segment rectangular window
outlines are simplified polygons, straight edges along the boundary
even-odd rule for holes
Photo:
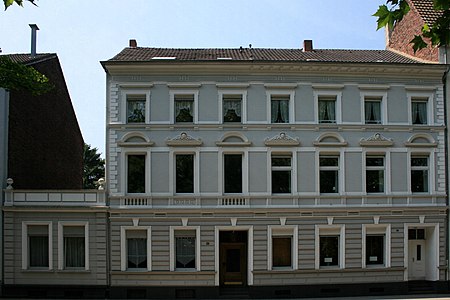
[[[318,114],[319,123],[336,123],[336,97],[334,96],[319,96],[318,101],[318,110],[319,116]]]
[[[381,124],[381,98],[375,97],[366,97],[364,102],[365,110],[365,124]]]
[[[366,265],[380,265],[384,264],[384,254],[385,248],[384,244],[385,236],[383,235],[367,235],[366,238]]]
[[[64,269],[76,269],[85,268],[85,231],[85,226],[63,226],[64,258]]]
[[[292,267],[292,236],[272,236],[272,261],[273,267]]]
[[[232,122],[236,123],[240,123],[242,119],[242,95],[223,95],[223,122],[225,123]]]
[[[429,178],[429,172],[428,157],[424,156],[411,156],[411,191],[414,193],[423,193],[428,192],[429,188],[428,186]]]
[[[428,119],[427,114],[428,114],[427,109],[428,99],[420,98],[415,98],[417,99],[412,99],[411,104],[411,108],[412,124],[423,125],[421,124],[426,124],[428,123]]]
[[[146,182],[145,173],[145,162],[146,158],[145,155],[128,155],[127,158],[128,162],[127,177],[127,193],[145,193],[145,180]]]
[[[320,236],[320,266],[338,266],[339,264],[339,236]]]
[[[126,230],[127,242],[127,269],[147,269],[147,230]]]
[[[242,154],[224,154],[224,193],[242,193]]]
[[[175,116],[175,122],[178,123],[193,123],[194,119],[194,96],[193,94],[189,94],[183,95],[179,94],[174,96]]]
[[[384,157],[366,156],[366,193],[384,193],[384,175],[385,171],[384,162]]]
[[[194,154],[178,154],[174,157],[176,157],[176,193],[194,193]]]
[[[175,265],[176,269],[196,269],[196,230],[181,230],[174,232],[175,244]]]
[[[145,108],[146,102],[146,95],[130,95],[130,94],[126,96],[127,108],[127,122],[130,123],[145,123],[145,118],[146,112]]]
[[[272,193],[277,194],[284,194],[291,193],[291,169],[292,171],[291,160],[292,160],[290,155],[272,155],[271,161],[272,169]]]
[[[413,228],[415,229],[408,229],[408,239],[411,240],[424,240],[425,238],[425,229],[417,229]]]
[[[29,225],[27,229],[28,231],[28,259],[30,268],[49,268],[49,239],[48,232],[49,228],[45,225]]]
[[[338,187],[339,181],[339,158],[336,156],[322,156],[319,158],[320,188],[320,193],[338,193],[339,191]]]
[[[271,95],[271,123],[289,123],[289,113],[290,109],[289,108],[290,96],[288,95]]]

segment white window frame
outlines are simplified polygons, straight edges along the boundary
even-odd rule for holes
[[[194,150],[191,148],[181,148],[170,151],[169,168],[169,177],[170,193],[173,195],[195,195],[199,194],[200,190],[200,150]],[[194,155],[194,193],[176,193],[176,155]]]
[[[365,125],[377,125],[388,124],[389,121],[387,115],[388,117],[387,108],[387,93],[385,92],[362,92],[360,93],[361,97],[361,123]],[[365,105],[366,101],[370,101],[370,98],[379,98],[380,100],[380,117],[381,119],[379,124],[374,124],[366,123],[365,116]]]
[[[289,149],[280,149],[273,151],[269,149],[268,154],[267,164],[268,176],[268,190],[271,195],[272,193],[272,170],[290,170],[291,174],[291,192],[284,194],[274,194],[277,195],[291,195],[297,193],[297,157],[296,152]],[[291,167],[276,167],[272,167],[272,156],[290,156],[291,160]]]
[[[435,156],[434,152],[430,151],[426,151],[416,152],[408,151],[407,160],[408,158],[408,163],[407,167],[408,167],[407,173],[408,185],[408,190],[410,194],[417,195],[424,195],[431,194],[435,192]],[[415,169],[422,170],[428,170],[428,192],[412,192],[412,188],[411,181],[412,180],[411,171]],[[411,167],[411,157],[420,157],[426,157],[428,160],[428,164],[427,168],[421,167]]]
[[[49,263],[48,270],[53,270],[53,249],[52,222],[50,221],[37,222],[31,221],[23,221],[22,224],[22,270],[33,270],[36,268],[30,268],[28,259],[29,255],[28,234],[28,226],[48,226],[48,246],[49,254],[48,252],[49,259]],[[39,268],[35,270],[40,270]],[[47,270],[46,268],[42,270]]]
[[[315,225],[315,269],[345,269],[345,224],[340,224],[338,225]],[[320,236],[335,236],[337,235],[339,236],[339,261],[338,266],[320,266]]]
[[[194,97],[193,110],[194,108],[193,124],[197,124],[199,123],[198,112],[198,99],[199,91],[194,89],[179,89],[175,90],[171,90],[169,91],[170,101],[170,124],[191,124],[189,123],[177,123],[175,120],[175,99],[176,95],[193,95]]]
[[[231,89],[229,90],[219,90],[218,92],[219,106],[219,124],[227,124],[229,123],[223,121],[223,97],[227,95],[240,95],[242,96],[241,103],[241,124],[246,124],[247,122],[247,91],[245,90],[239,90]],[[234,123],[230,123],[228,124],[233,124]]]
[[[363,179],[363,187],[365,195],[377,195],[386,194],[390,193],[391,188],[390,185],[391,178],[390,177],[391,172],[390,167],[390,152],[383,153],[385,152],[370,152],[364,151],[362,159],[363,175],[362,173]],[[366,172],[369,170],[384,170],[384,191],[376,193],[367,193],[367,177]],[[366,165],[366,160],[368,157],[379,158],[383,158],[383,167],[375,167]]]
[[[284,124],[294,124],[295,122],[295,106],[294,108],[295,91],[293,90],[268,90],[270,91],[266,91],[267,105],[266,110],[267,108],[267,124],[283,125]],[[272,96],[289,96],[289,122],[285,123],[272,123],[271,120],[271,106]]]
[[[121,170],[123,170],[123,176],[119,176],[121,177],[120,184],[121,182],[121,189],[124,195],[145,195],[151,193],[151,150],[144,150],[141,148],[123,148],[121,159]],[[145,155],[145,174],[146,178],[145,183],[145,193],[128,193],[128,155]]]
[[[434,116],[433,117],[434,107],[434,100],[433,93],[419,92],[408,92],[407,94],[408,116],[408,124],[415,126],[428,126],[435,125]],[[421,102],[425,102],[427,103],[426,108],[427,106],[427,123],[425,124],[413,124],[412,121],[412,102],[416,102],[415,101]]]
[[[64,227],[84,227],[85,251],[85,265],[84,270],[89,270],[89,247],[90,249],[89,240],[89,222],[85,221],[62,221],[58,223],[58,270],[65,270],[64,263]],[[77,269],[70,269],[71,271],[75,271]]]
[[[200,245],[201,247],[200,234],[200,226],[170,226],[169,257],[169,267],[170,271],[185,272],[196,271],[200,271],[201,261],[200,262],[201,254],[201,250]],[[175,231],[195,231],[196,244],[195,255],[196,262],[196,267],[192,269],[193,268],[176,268],[176,253],[175,246],[176,248],[175,237]]]
[[[342,110],[341,112],[342,107],[341,103],[342,93],[341,91],[329,90],[316,90],[313,92],[314,98],[314,120],[315,124],[326,125],[330,125],[341,124],[342,122]],[[335,123],[320,123],[319,116],[319,101],[321,97],[334,97],[336,98],[335,107],[335,116],[336,118]]]
[[[147,272],[152,270],[151,252],[152,254],[151,231],[151,226],[120,226],[120,243],[121,265],[121,271],[138,271],[141,269],[128,269],[127,266],[128,257],[127,248],[127,231],[136,231],[140,230],[142,231],[146,231],[147,241]]]
[[[268,227],[268,244],[267,248],[268,254],[268,259],[267,264],[268,270],[298,270],[298,226],[284,226],[278,225],[274,226],[270,225]],[[272,238],[275,237],[279,237],[277,236],[286,237],[292,237],[291,248],[291,267],[273,267]]]
[[[121,91],[121,114],[122,123],[131,125],[136,124],[136,125],[143,124],[149,124],[150,122],[150,100],[151,94],[150,90],[146,89],[138,89],[122,88]],[[146,102],[145,103],[145,122],[143,123],[128,123],[127,112],[128,107],[127,102],[127,96],[130,95],[145,95]]]
[[[362,227],[362,268],[389,268],[391,265],[391,224],[363,224]],[[380,265],[366,265],[366,239],[367,235],[384,235],[384,264]]]
[[[317,164],[316,171],[316,184],[317,194],[322,195],[340,195],[344,193],[344,189],[345,185],[344,183],[345,177],[344,179],[345,170],[344,166],[345,166],[344,158],[345,156],[339,151],[322,152],[316,151],[316,160]],[[320,188],[320,170],[337,170],[338,176],[338,189],[339,189],[337,193],[321,193]],[[320,167],[320,157],[338,157],[338,167]]]

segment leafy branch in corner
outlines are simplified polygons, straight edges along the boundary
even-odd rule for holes
[[[4,2],[5,10],[10,6],[14,4],[15,3],[20,6],[23,6],[24,0],[3,0]],[[26,0],[24,1],[29,2],[34,5],[37,6],[35,2],[35,0]]]

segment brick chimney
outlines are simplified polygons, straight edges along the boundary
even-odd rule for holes
[[[313,51],[313,41],[311,40],[304,40],[303,45],[303,52],[309,52]]]
[[[31,57],[33,58],[35,57],[37,53],[36,53],[37,35],[37,30],[39,30],[38,26],[35,24],[29,24],[29,25],[31,29]]]
[[[137,46],[137,41],[134,39],[130,39],[129,42],[129,47],[134,48],[138,47]]]

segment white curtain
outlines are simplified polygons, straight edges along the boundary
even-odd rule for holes
[[[195,266],[195,237],[190,237],[185,236],[181,237],[177,237],[176,240],[176,257],[177,267],[182,268],[194,268]]]
[[[128,109],[127,114],[127,118],[129,123],[144,122],[145,122],[145,101],[128,101],[127,103]]]
[[[175,102],[175,114],[176,122],[193,122],[193,101],[189,100],[178,100],[176,101]]]
[[[288,123],[289,121],[289,100],[272,100],[271,103],[271,123]]]
[[[234,101],[223,101],[223,112],[224,122],[240,122],[241,120],[241,101],[237,101],[233,100]]]
[[[328,101],[321,100],[323,101],[319,101],[319,122],[324,123],[334,123],[336,122],[335,109],[335,101]]]
[[[426,124],[427,122],[427,106],[426,102],[412,102],[412,123],[415,124]]]
[[[376,101],[366,101],[365,104],[365,122],[369,124],[377,124],[381,123],[381,113],[380,102]]]
[[[85,237],[64,237],[65,262],[65,267],[81,268],[85,266]]]
[[[29,236],[29,267],[49,267],[48,236]]]
[[[147,240],[144,238],[128,238],[127,241],[128,264],[128,268],[146,268],[147,266]]]

